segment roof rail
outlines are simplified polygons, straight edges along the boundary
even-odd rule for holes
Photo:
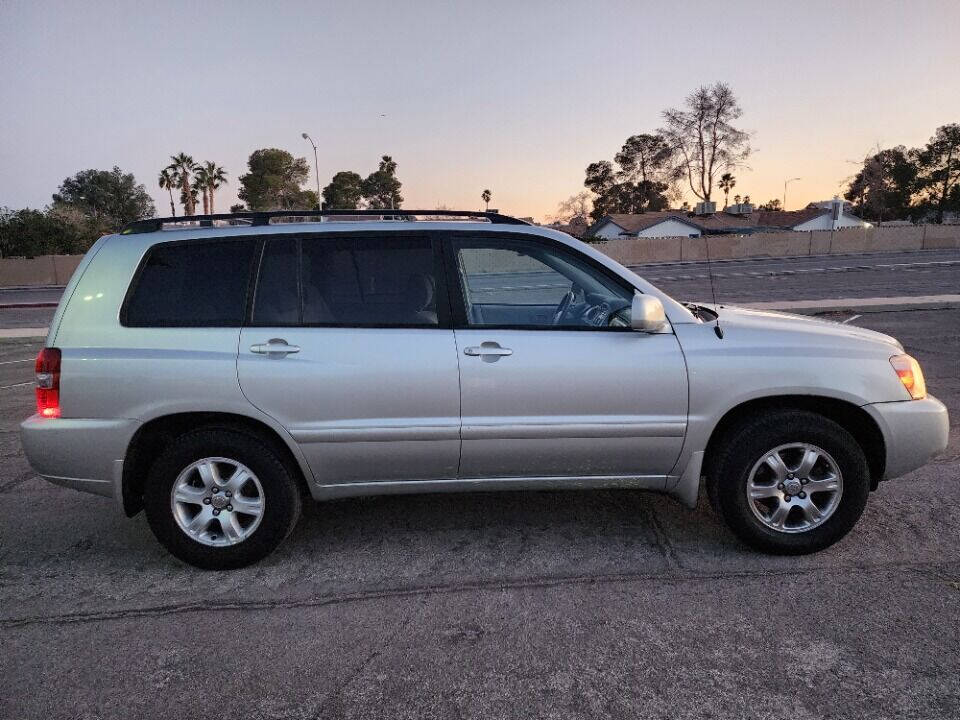
[[[258,226],[269,225],[272,218],[317,218],[342,216],[387,219],[414,219],[418,216],[439,217],[458,217],[485,219],[492,224],[517,225],[530,225],[525,221],[495,212],[451,210],[418,210],[394,209],[372,210],[285,210],[178,216],[146,219],[130,222],[121,229],[120,234],[136,234],[160,231],[166,225],[189,223],[198,223],[200,227],[214,227],[214,221],[221,221]]]

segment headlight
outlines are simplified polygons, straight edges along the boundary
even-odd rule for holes
[[[904,387],[913,399],[923,399],[927,396],[924,376],[917,360],[911,356],[904,354],[891,357],[889,361]]]

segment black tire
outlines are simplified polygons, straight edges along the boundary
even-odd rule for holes
[[[296,524],[301,512],[301,496],[292,470],[274,450],[255,436],[227,429],[207,428],[186,433],[173,440],[156,459],[149,472],[144,494],[144,508],[151,530],[163,546],[180,560],[202,569],[219,570],[239,568],[256,562],[268,555],[286,538]],[[209,546],[195,540],[179,527],[171,506],[171,492],[178,475],[192,463],[207,457],[223,457],[238,461],[254,472],[262,487],[264,504],[260,523],[249,536],[236,544],[224,547]]]
[[[772,554],[793,555],[813,553],[828,547],[842,538],[853,528],[865,508],[870,488],[869,467],[863,451],[852,435],[835,422],[813,412],[784,410],[766,412],[744,421],[729,429],[718,441],[718,450],[714,455],[707,482],[711,503],[737,537],[755,549]],[[777,447],[795,442],[810,443],[826,451],[836,463],[842,476],[842,491],[838,505],[829,518],[821,524],[804,532],[784,533],[768,527],[756,517],[747,498],[747,484],[754,465],[767,453]]]

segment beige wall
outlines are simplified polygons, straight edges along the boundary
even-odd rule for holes
[[[21,286],[65,285],[82,259],[83,255],[49,255],[32,258],[6,258],[0,259],[0,287]]]
[[[667,261],[706,260],[708,247],[711,260],[753,257],[775,257],[905,250],[960,248],[960,226],[925,225],[921,226],[862,228],[828,231],[799,231],[764,233],[745,235],[720,235],[691,238],[622,238],[596,243],[595,247],[625,265]]]

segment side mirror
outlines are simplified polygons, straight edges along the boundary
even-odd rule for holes
[[[636,292],[633,298],[631,310],[631,327],[635,330],[648,333],[659,332],[666,324],[666,319],[664,309],[660,300],[654,296]]]

